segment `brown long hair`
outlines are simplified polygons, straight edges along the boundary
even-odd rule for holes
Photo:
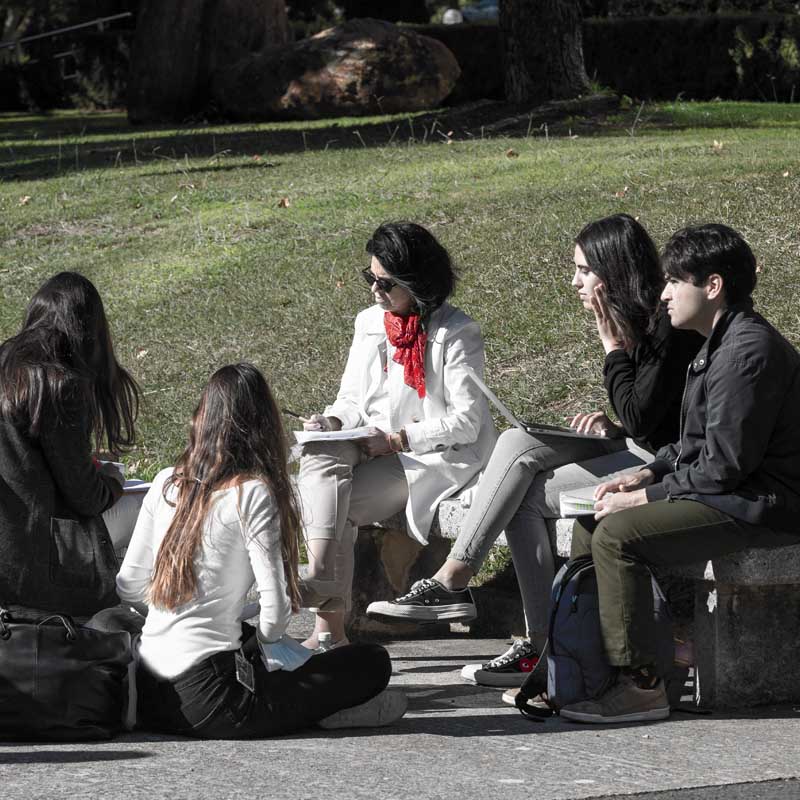
[[[170,610],[191,600],[196,591],[195,556],[201,550],[204,525],[212,504],[212,493],[233,483],[240,487],[248,479],[261,479],[271,491],[277,508],[281,531],[281,549],[288,594],[295,611],[300,601],[298,570],[301,523],[297,502],[287,469],[287,445],[279,411],[265,379],[256,367],[246,362],[222,367],[213,374],[204,389],[192,419],[188,445],[176,463],[174,473],[164,486],[164,498],[172,485],[178,489],[174,516],[158,551],[148,599],[154,607]]]
[[[18,334],[0,345],[0,417],[25,430],[32,436],[39,436],[45,416],[54,412],[65,424],[75,424],[69,417],[76,407],[85,409],[96,448],[102,448],[104,439],[109,451],[115,452],[135,442],[134,424],[138,411],[139,388],[133,378],[116,360],[109,328],[99,293],[88,279],[76,272],[60,272],[46,281],[30,301],[22,327]]]

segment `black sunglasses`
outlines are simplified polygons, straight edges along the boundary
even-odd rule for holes
[[[388,293],[399,284],[397,283],[385,278],[379,278],[372,273],[369,268],[365,268],[361,273],[367,283],[371,286],[375,283],[382,292]]]

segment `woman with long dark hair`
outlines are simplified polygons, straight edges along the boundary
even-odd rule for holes
[[[300,599],[298,571],[299,512],[287,470],[287,447],[279,412],[264,377],[253,365],[242,363],[217,369],[205,387],[192,420],[188,445],[173,467],[159,473],[148,493],[116,583],[121,599],[148,607],[141,643],[138,681],[140,725],[203,738],[248,738],[286,733],[318,723],[326,727],[387,724],[402,716],[407,702],[402,694],[384,690],[392,673],[387,652],[379,646],[357,645],[315,656],[284,634]],[[246,596],[254,581],[259,594],[259,608],[246,610]],[[241,620],[258,614],[258,627],[243,625]]]
[[[596,435],[594,439],[530,435],[515,427],[500,436],[459,536],[446,562],[432,578],[417,582],[407,594],[393,601],[370,604],[368,614],[400,621],[431,621],[475,618],[477,612],[467,584],[488,556],[489,549],[503,530],[510,547],[523,601],[529,637],[515,642],[509,650],[486,664],[467,665],[461,673],[466,680],[494,686],[518,686],[534,667],[547,637],[549,597],[555,570],[547,522],[559,518],[559,493],[602,483],[609,474],[639,468],[662,445],[677,438],[680,404],[688,364],[702,343],[701,336],[673,329],[659,301],[664,282],[656,247],[642,225],[624,213],[587,224],[575,239],[573,285],[585,309],[594,313],[597,332],[606,354],[603,372],[609,400],[620,423],[613,422],[603,411],[576,414],[570,423],[576,432]]]
[[[109,535],[101,516],[122,494],[122,476],[110,466],[101,466],[92,453],[105,448],[113,454],[134,443],[134,423],[138,409],[138,390],[134,379],[117,363],[101,298],[91,282],[76,272],[62,272],[47,280],[30,301],[21,330],[0,346],[0,606],[20,611],[53,611],[86,617],[117,602],[113,581],[118,566]]]
[[[346,643],[344,615],[350,605],[353,570],[353,549],[358,526],[405,512],[409,535],[425,545],[438,503],[468,483],[484,465],[497,437],[486,400],[469,376],[469,369],[483,375],[484,345],[478,324],[447,301],[454,289],[457,275],[447,251],[426,228],[409,221],[379,225],[366,245],[370,265],[361,272],[372,293],[373,305],[356,316],[354,336],[336,400],[320,414],[312,415],[305,428],[324,431],[370,427],[369,433],[358,441],[306,443],[300,465],[299,484],[309,559],[308,589],[316,592],[317,624],[305,645],[316,649],[322,634],[329,634],[333,644]]]

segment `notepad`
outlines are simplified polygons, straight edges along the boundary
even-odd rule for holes
[[[295,431],[294,433],[296,440],[299,444],[305,444],[311,442],[320,442],[353,441],[367,438],[375,433],[376,429],[372,426],[365,426],[361,427],[337,431]]]
[[[594,486],[561,492],[559,496],[560,508],[560,514],[562,518],[569,518],[589,515],[593,515],[596,502],[594,496],[596,487]]]

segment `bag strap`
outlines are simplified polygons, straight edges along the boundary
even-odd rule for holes
[[[62,623],[66,630],[66,637],[67,641],[75,641],[77,638],[77,633],[74,622],[70,616],[61,614],[53,614],[41,619],[36,623],[38,627],[46,624],[52,620],[57,620]]]
[[[520,687],[515,699],[515,705],[522,715],[531,721],[542,722],[556,713],[555,708],[550,702],[545,692],[540,691],[541,672],[545,670],[544,666],[547,662],[547,656],[550,646],[549,638],[543,647],[536,665]],[[528,701],[538,696],[547,704],[546,708],[530,706]]]

